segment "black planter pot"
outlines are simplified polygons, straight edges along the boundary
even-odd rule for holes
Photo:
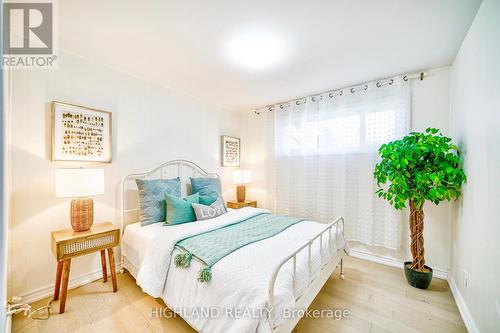
[[[409,261],[404,263],[404,270],[407,281],[411,286],[421,289],[427,289],[432,281],[433,272],[431,268],[426,265],[423,266],[429,270],[428,272],[423,272],[411,269],[410,267],[412,262]]]

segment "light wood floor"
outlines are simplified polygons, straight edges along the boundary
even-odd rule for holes
[[[328,281],[310,307],[316,309],[349,309],[350,317],[339,320],[303,318],[294,329],[297,333],[326,332],[467,332],[446,281],[434,279],[429,290],[418,290],[407,285],[402,270],[350,257],[345,259],[345,280],[339,280],[337,271]],[[13,332],[109,332],[195,332],[180,318],[150,318],[150,308],[163,307],[164,303],[143,293],[129,274],[118,274],[118,293],[112,293],[109,280],[104,284],[100,280],[69,291],[65,314],[58,315],[58,302],[53,303],[51,317],[47,320],[30,320],[18,314],[13,318]],[[44,305],[47,300],[35,302],[34,307]]]

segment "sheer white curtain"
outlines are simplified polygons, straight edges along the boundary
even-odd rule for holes
[[[270,206],[279,214],[286,214],[326,222],[331,221],[338,216],[344,216],[346,220],[345,235],[350,240],[359,241],[365,244],[390,248],[399,248],[401,241],[402,223],[402,215],[373,193],[377,190],[372,174],[378,159],[377,149],[381,144],[408,134],[411,104],[409,83],[398,77],[381,84],[376,82],[352,90],[348,89],[275,106],[273,111],[267,113],[269,129],[272,133],[273,141],[270,146],[272,159],[269,166],[271,199]]]

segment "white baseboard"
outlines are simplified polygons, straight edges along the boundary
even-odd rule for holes
[[[350,248],[350,255],[354,257],[374,262],[398,268],[403,269],[403,261],[397,259],[392,257],[383,256],[375,254],[366,251]],[[447,280],[448,276],[447,270],[439,268],[433,268],[433,276],[438,279]]]
[[[22,296],[22,303],[30,303],[49,297],[53,295],[54,288],[54,284],[51,284],[16,296]],[[89,283],[102,278],[102,271],[103,270],[99,269],[86,274],[75,277],[69,279],[68,289],[72,289]],[[121,269],[120,264],[115,264],[115,268],[117,272]]]
[[[480,332],[466,304],[464,299],[461,294],[453,277],[451,277],[447,280],[449,285],[462,318],[467,329],[469,333],[478,333]]]

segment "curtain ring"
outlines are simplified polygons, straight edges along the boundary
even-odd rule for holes
[[[273,111],[273,106],[271,106],[269,107],[268,108],[269,111]]]
[[[315,97],[314,96],[311,98],[312,102],[315,102]]]
[[[330,98],[333,98],[333,96],[334,98],[333,93],[330,92],[329,95]]]
[[[380,82],[377,82],[376,85],[379,89],[381,86]]]
[[[339,96],[342,96],[343,94],[343,90],[341,90]]]
[[[280,109],[283,109],[284,108],[282,103],[281,105],[280,103]]]
[[[368,85],[366,83],[364,88],[365,92],[368,88]]]
[[[391,85],[395,82],[393,81],[395,80],[391,79],[390,78],[389,85]]]
[[[408,81],[408,77],[405,75],[403,78],[404,81]]]
[[[300,104],[298,99],[296,102],[295,102],[298,107]]]
[[[354,93],[355,91],[354,87],[353,89],[352,87],[350,90],[351,93]]]

